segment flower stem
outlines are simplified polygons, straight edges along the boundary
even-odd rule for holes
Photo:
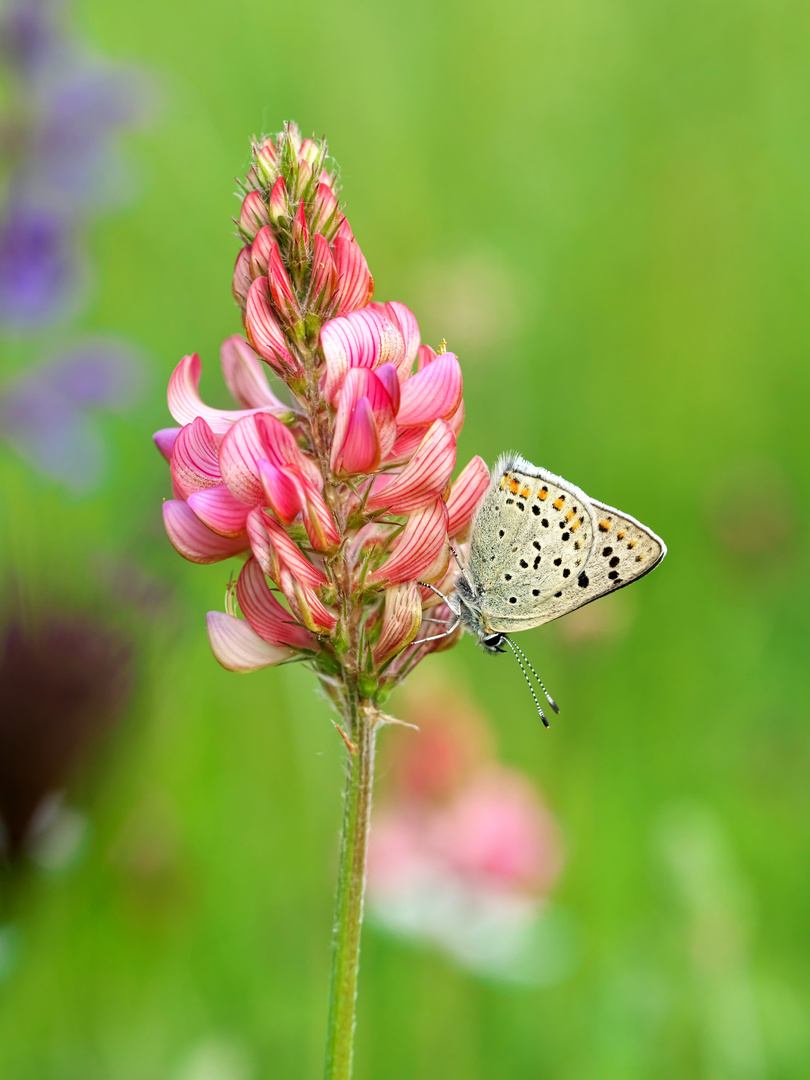
[[[365,882],[366,857],[371,810],[376,716],[373,711],[359,706],[356,688],[349,689],[347,725],[353,748],[349,749],[339,873],[335,910],[329,1022],[328,1023],[324,1080],[347,1080],[351,1077]]]

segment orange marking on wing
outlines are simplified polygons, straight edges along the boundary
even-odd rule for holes
[[[499,488],[503,489],[505,488],[509,480],[508,474],[505,474]]]
[[[567,513],[566,517],[566,521],[570,522],[574,516],[575,512],[576,511],[572,510]]]
[[[637,542],[636,540],[633,540],[629,542],[628,547],[631,549],[635,547]]]
[[[542,501],[546,500],[548,496],[548,490],[546,487],[542,487],[537,494],[537,498]]]
[[[513,494],[517,494],[519,492],[520,486],[519,482],[515,479],[511,477],[509,485],[510,489]]]
[[[617,536],[619,540],[623,540],[624,539],[626,534],[624,531],[617,532]]]
[[[584,519],[580,518],[571,526],[571,532],[575,532],[581,525]]]
[[[611,522],[608,519],[604,519],[599,522],[599,527],[600,531],[606,532],[610,530],[611,526]]]
[[[531,492],[529,486],[524,486],[520,491],[520,497],[526,499],[530,498]]]
[[[561,510],[564,502],[564,496],[560,496],[554,501],[553,505],[557,510]]]

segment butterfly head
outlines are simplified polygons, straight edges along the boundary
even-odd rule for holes
[[[489,634],[481,634],[478,638],[478,642],[485,651],[491,653],[501,653],[505,652],[506,636],[501,633],[493,633]]]

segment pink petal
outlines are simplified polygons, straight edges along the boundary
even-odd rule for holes
[[[258,460],[258,466],[260,478],[268,504],[278,519],[285,525],[290,525],[302,511],[301,481],[289,470],[283,470],[266,460]]]
[[[430,346],[425,344],[418,347],[418,358],[417,369],[420,371],[435,360],[438,354]]]
[[[271,192],[269,203],[269,214],[271,222],[276,226],[284,218],[289,216],[289,209],[287,197],[285,179],[280,175],[275,182]]]
[[[376,369],[374,373],[380,379],[388,393],[395,415],[398,411],[400,406],[401,396],[401,389],[396,366],[392,363],[386,363]]]
[[[347,218],[343,216],[340,221],[340,222],[336,235],[337,239],[354,240],[354,235]]]
[[[281,570],[286,569],[296,578],[309,587],[316,588],[328,584],[328,580],[321,570],[312,565],[278,522],[256,507],[247,517],[247,529],[253,552],[264,572],[279,585],[281,581]]]
[[[282,375],[300,379],[305,373],[301,362],[291,354],[287,346],[286,339],[275,317],[271,300],[268,279],[264,276],[254,280],[248,293],[245,316],[245,324],[249,339],[260,356]]]
[[[404,382],[410,373],[417,355],[420,339],[419,327],[415,316],[406,305],[398,301],[383,303],[375,303],[370,306],[384,316],[398,331],[402,338],[402,347],[396,358],[391,357],[397,368],[400,380]]]
[[[444,571],[443,567],[437,571],[437,567],[444,558],[444,553],[447,549],[447,512],[443,499],[439,498],[432,503],[416,511],[410,515],[393,552],[382,566],[372,573],[368,579],[369,584],[392,584],[415,580],[426,580],[425,575],[431,573],[437,578]]]
[[[455,413],[462,399],[463,383],[461,368],[455,355],[447,352],[408,379],[402,389],[402,398],[397,420],[399,426],[411,426],[427,423],[439,418],[448,419]]]
[[[219,441],[210,427],[201,417],[196,417],[193,422],[183,427],[178,435],[173,447],[171,461],[172,477],[180,491],[187,495],[204,488],[209,488],[222,483],[219,462]]]
[[[381,361],[386,335],[394,330],[390,323],[374,311],[364,310],[351,313],[344,317],[332,319],[323,326],[320,333],[320,346],[326,362],[326,368],[321,390],[328,401],[334,403],[350,368],[376,368]]]
[[[337,230],[338,215],[338,201],[330,186],[321,182],[318,186],[314,201],[312,215],[312,232],[321,233],[330,240]]]
[[[265,459],[278,467],[288,464],[308,466],[291,432],[277,419],[265,413],[257,413],[243,418],[231,427],[222,442],[219,452],[219,462],[222,478],[236,498],[252,506],[263,501],[263,491],[258,461]]]
[[[171,455],[174,443],[181,430],[180,426],[158,430],[153,436],[153,440],[161,454],[167,461],[171,461]]]
[[[325,552],[335,551],[340,543],[340,536],[329,508],[318,490],[305,475],[299,472],[298,476],[300,493],[303,497],[303,519],[311,545],[315,550]]]
[[[296,654],[291,649],[270,644],[261,638],[246,621],[223,612],[213,611],[208,613],[206,618],[208,635],[212,651],[218,662],[229,671],[240,673],[246,673],[277,664],[289,659]]]
[[[453,483],[447,503],[448,515],[448,534],[452,538],[462,534],[471,521],[489,487],[490,477],[488,467],[480,456],[474,456]]]
[[[465,407],[463,399],[462,400],[454,414],[449,419],[449,423],[457,438],[460,433],[463,426],[465,415]]]
[[[409,461],[420,444],[430,425],[425,424],[418,426],[399,429],[394,445],[385,460],[385,464],[391,464]]]
[[[366,509],[371,512],[385,508],[396,514],[409,512],[432,501],[443,491],[449,480],[455,465],[456,453],[456,439],[450,427],[445,421],[437,420],[429,429],[412,459],[399,475],[380,492],[372,495],[366,503]]]
[[[381,455],[378,432],[372,407],[367,397],[363,396],[355,404],[349,417],[345,438],[339,449],[339,467],[335,470],[350,474],[361,474],[374,471],[378,467]]]
[[[214,533],[203,524],[185,502],[174,500],[167,500],[163,505],[163,519],[168,536],[176,550],[187,560],[200,564],[215,563],[248,549],[248,537],[227,538]]]
[[[201,372],[201,361],[196,353],[183,358],[171,375],[167,394],[169,410],[174,419],[180,424],[185,425],[190,424],[195,418],[200,417],[206,421],[215,434],[222,435],[231,429],[237,420],[261,411],[257,409],[235,410],[220,410],[205,405],[199,395],[199,384]]]
[[[278,244],[274,241],[270,249],[267,274],[271,296],[275,309],[283,320],[288,324],[293,324],[301,320],[301,312],[297,297],[282,260]]]
[[[343,315],[367,305],[373,296],[374,284],[365,259],[359,246],[355,241],[343,239],[339,236],[334,243],[334,253],[338,276],[338,315]]]
[[[244,309],[249,289],[252,282],[252,276],[250,270],[250,256],[251,250],[250,246],[245,246],[238,254],[234,268],[232,284],[232,290],[234,298],[239,306]]]
[[[255,558],[250,558],[245,564],[237,580],[236,593],[240,609],[254,630],[267,642],[277,645],[287,645],[293,648],[315,650],[318,644],[307,630],[296,624],[296,620],[278,601],[268,586],[264,574]]]
[[[289,416],[290,410],[271,390],[267,380],[265,368],[252,348],[241,335],[233,335],[223,342],[220,353],[223,373],[226,385],[237,402],[249,409],[260,409]]]
[[[250,248],[250,274],[253,279],[268,274],[268,263],[271,251],[276,242],[272,226],[266,224],[257,233]]]
[[[370,471],[376,468],[382,455],[388,452],[396,439],[396,423],[391,399],[381,379],[373,372],[366,368],[351,368],[346,378],[339,396],[334,428],[331,460],[333,468],[348,472]],[[362,414],[357,416],[358,404],[361,398],[365,398],[374,423],[370,426],[365,423],[365,406]],[[350,468],[345,454],[351,432],[352,441],[349,459],[356,466],[364,462],[370,462],[369,469]]]
[[[188,499],[188,505],[203,524],[224,537],[238,537],[245,533],[247,516],[250,508],[235,498],[224,484],[193,492]]]
[[[301,160],[306,162],[308,165],[313,166],[319,154],[319,144],[308,137],[303,139],[298,155]]]
[[[331,312],[333,299],[337,286],[337,271],[328,241],[319,232],[313,239],[312,276],[310,282],[307,304],[309,309],[324,314]]]
[[[286,591],[292,586],[295,604],[301,615],[302,622],[314,633],[331,633],[337,624],[337,620],[334,614],[324,606],[314,591],[306,586],[294,576],[291,580],[285,580],[284,584]]]
[[[239,222],[240,230],[251,242],[263,225],[269,224],[268,210],[259,191],[251,191],[243,201]]]
[[[403,649],[414,639],[421,625],[422,605],[418,587],[414,581],[390,586],[385,590],[385,602],[382,629],[379,639],[373,650],[373,657],[376,664],[383,664]]]
[[[299,204],[292,226],[291,233],[291,240],[293,248],[297,248],[302,255],[304,255],[309,239],[309,234],[303,199]]]

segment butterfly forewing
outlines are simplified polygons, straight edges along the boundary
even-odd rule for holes
[[[527,613],[552,598],[585,567],[593,543],[595,524],[591,505],[581,490],[552,474],[531,465],[519,457],[502,459],[494,474],[492,485],[473,527],[469,567],[470,574],[479,593],[481,609],[493,624],[525,618]]]

